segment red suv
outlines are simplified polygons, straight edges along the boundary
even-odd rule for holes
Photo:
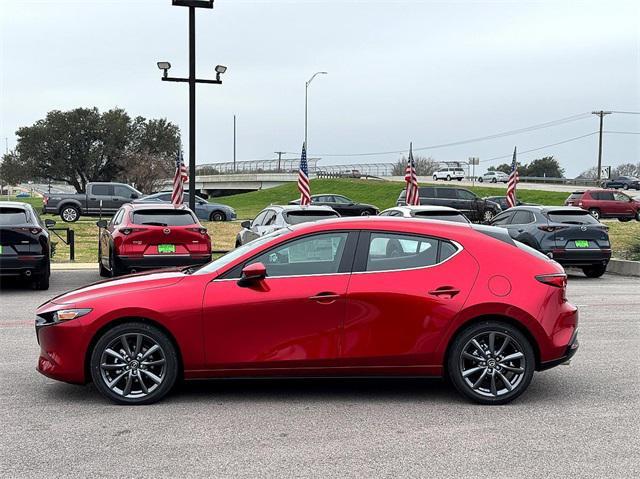
[[[582,192],[575,192],[570,195],[565,202],[565,206],[577,206],[589,211],[596,219],[607,218],[617,218],[621,221],[629,221],[633,219],[640,221],[640,201],[636,200],[621,192],[615,190],[605,189],[595,189]]]
[[[145,204],[125,204],[118,210],[109,223],[105,220],[98,221],[97,225],[101,228],[100,235],[98,261],[101,276],[113,276],[142,269],[152,269],[164,267],[186,266],[206,264],[211,261],[211,241],[206,228],[204,228],[191,210],[184,206]]]

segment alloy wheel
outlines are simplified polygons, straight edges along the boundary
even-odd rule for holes
[[[62,212],[62,217],[65,222],[73,222],[77,220],[78,214],[77,210],[74,208],[65,208]]]
[[[518,387],[524,379],[527,366],[526,359],[523,349],[515,338],[503,331],[484,331],[468,341],[463,348],[459,360],[459,371],[466,385],[479,395],[491,398],[497,398],[507,395]]]
[[[166,362],[166,355],[160,344],[148,335],[136,332],[122,334],[113,339],[102,352],[100,360],[100,376],[106,387],[118,396],[129,399],[141,399],[153,393],[163,382],[167,374]]]
[[[492,220],[494,216],[493,212],[489,210],[486,210],[483,215],[483,218],[485,222],[488,222]]]

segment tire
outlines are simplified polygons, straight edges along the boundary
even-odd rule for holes
[[[99,275],[106,278],[110,277],[110,273],[108,269],[105,268],[102,262],[102,252],[100,246],[99,248],[98,257]]]
[[[109,258],[109,269],[110,267],[109,276],[112,277],[116,277],[121,275],[124,274],[120,267],[118,266],[116,258],[114,256],[112,251],[110,251]]]
[[[91,353],[90,366],[91,377],[96,388],[104,397],[117,404],[132,405],[152,404],[162,399],[171,391],[178,377],[178,358],[176,349],[168,336],[157,327],[141,322],[130,322],[117,325],[108,330],[99,337]],[[114,352],[118,356],[105,352],[108,350]],[[127,352],[123,339],[127,345]]]
[[[477,403],[487,405],[497,405],[509,403],[522,394],[531,382],[535,368],[535,357],[533,347],[525,335],[515,327],[509,324],[491,320],[472,324],[457,334],[450,347],[446,363],[448,377],[458,392],[468,399]],[[474,345],[473,340],[482,348],[482,352]],[[493,349],[491,349],[491,339],[493,335]],[[509,356],[513,359],[505,361]],[[472,359],[475,355],[479,359]]]
[[[483,214],[482,217],[483,221],[488,223],[489,222],[492,220],[495,215],[494,212],[488,209],[486,209]]]
[[[598,278],[602,276],[606,271],[607,266],[605,265],[594,265],[582,268],[583,271],[585,275],[589,278]]]
[[[482,177],[479,177],[478,180],[479,183],[482,183],[484,181]]]
[[[589,208],[589,212],[596,220],[600,220],[601,213],[599,209],[597,208],[591,208],[590,210]]]
[[[628,222],[632,220],[633,219],[635,218],[629,217],[621,217],[617,219],[621,222]]]
[[[640,209],[636,212],[635,219],[638,221],[640,221]]]
[[[447,181],[451,181],[451,176],[449,175],[447,175],[446,179]]]
[[[438,179],[436,175],[434,175],[433,178],[434,181],[438,181]]]
[[[624,184],[623,187],[624,190],[628,190],[629,189],[629,185],[628,184]]]
[[[50,286],[50,262],[48,262],[45,267],[43,272],[38,275],[32,282],[32,288],[35,290],[48,290]]]
[[[220,211],[215,211],[211,213],[209,220],[212,221],[226,221],[226,216],[224,212]]]
[[[373,214],[371,210],[363,210],[360,214],[360,216],[371,216]]]
[[[491,182],[493,183],[497,183],[497,179],[496,178],[492,178]]]
[[[69,205],[64,207],[60,210],[60,216],[63,221],[72,223],[77,221],[80,217],[80,212],[78,208],[74,206]]]
[[[464,179],[462,178],[457,178],[458,181],[462,181]]]

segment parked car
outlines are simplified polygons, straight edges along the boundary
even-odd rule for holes
[[[484,226],[463,227],[449,223],[386,218],[347,219],[343,218],[279,230],[241,247],[201,268],[148,274],[98,283],[66,293],[37,308],[36,333],[41,350],[36,369],[49,377],[72,383],[92,383],[108,399],[120,404],[148,404],[164,398],[180,377],[188,380],[218,377],[325,376],[446,376],[464,397],[482,404],[504,404],[523,394],[535,373],[566,362],[577,350],[577,309],[566,300],[566,275],[560,265],[530,248],[513,241],[503,230]]]
[[[611,257],[611,247],[608,234],[608,228],[600,223],[585,210],[573,207],[518,206],[504,212],[492,220],[491,225],[506,228],[512,238],[529,246],[548,256],[563,265],[581,268],[586,276],[593,278],[600,277],[605,273],[607,265]]]
[[[286,227],[303,223],[310,222],[332,218],[336,218],[340,216],[336,211],[327,206],[319,206],[313,205],[309,206],[291,205],[284,206],[278,205],[271,205],[263,210],[251,221],[243,221],[241,224],[242,229],[237,235],[235,243],[236,247],[247,243],[260,237]]]
[[[195,212],[198,219],[206,221],[228,221],[236,219],[236,213],[234,209],[226,205],[218,203],[211,203],[196,194],[195,203]],[[148,195],[133,201],[134,204],[141,203],[171,203],[172,192],[162,192]],[[183,204],[189,205],[189,193],[184,193]]]
[[[625,190],[632,189],[636,190],[640,190],[640,179],[635,177],[627,176],[620,176],[619,178],[606,180],[602,182],[602,188],[621,188]]]
[[[332,194],[320,194],[311,196],[311,204],[321,206],[329,206],[341,216],[362,216],[377,215],[379,211],[378,207],[368,204],[358,203],[342,195]],[[290,205],[300,205],[300,199],[289,202]]]
[[[501,171],[489,171],[478,177],[478,182],[484,182],[495,183],[500,182],[507,183],[510,176]]]
[[[106,219],[96,222],[100,229],[98,259],[100,275],[106,277],[147,269],[170,267],[199,265],[207,263],[211,260],[211,240],[206,229],[200,223],[191,210],[186,207],[167,204],[124,204],[107,224]]]
[[[444,180],[449,181],[456,179],[456,180],[460,181],[465,178],[465,174],[464,169],[460,168],[447,167],[439,169],[433,173],[433,180],[436,181],[440,179]]]
[[[51,243],[48,228],[55,226],[55,221],[51,220],[42,221],[34,208],[29,204],[18,202],[0,201],[0,277],[19,277],[28,279],[35,290],[49,290],[51,250]]]
[[[380,216],[402,217],[407,218],[429,219],[469,224],[470,223],[469,219],[456,209],[442,206],[398,206],[387,209],[380,213]]]
[[[507,210],[509,207],[506,196],[488,196],[483,198],[486,200],[491,201],[498,204],[501,208],[503,210]],[[516,199],[516,206],[526,205],[530,205],[533,206],[533,204],[528,203],[524,203]]]
[[[500,206],[494,202],[480,198],[474,193],[466,189],[453,187],[426,186],[428,187],[419,187],[420,205],[447,206],[456,209],[461,212],[472,221],[479,222],[488,222],[496,215],[501,212]],[[402,190],[397,201],[397,206],[402,206],[406,205],[406,190]]]
[[[16,198],[29,198],[31,197],[30,193],[26,192],[21,192],[16,195]]]
[[[586,210],[596,219],[607,218],[617,218],[621,221],[625,222],[634,219],[640,221],[640,201],[632,198],[625,194],[614,190],[588,190],[574,192],[565,200],[565,205],[570,206],[576,206]]]
[[[43,213],[58,214],[66,222],[76,222],[82,215],[87,216],[112,215],[124,204],[143,196],[141,192],[126,184],[118,183],[104,183],[96,182],[86,184],[86,193],[76,193],[72,194],[58,193],[43,195]]]

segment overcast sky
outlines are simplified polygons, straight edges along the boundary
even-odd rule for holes
[[[232,161],[233,114],[238,116],[238,160],[274,158],[274,151],[300,152],[304,131],[304,84],[315,71],[326,70],[330,74],[316,78],[309,90],[309,154],[323,156],[322,164],[396,161],[399,153],[353,157],[335,155],[403,150],[412,140],[415,147],[438,145],[522,128],[595,110],[640,111],[640,1],[494,1],[216,0],[214,10],[197,10],[197,74],[212,79],[216,63],[229,66],[222,86],[200,85],[197,94],[197,163]],[[44,117],[49,110],[96,106],[102,110],[120,106],[133,116],[165,117],[179,125],[188,151],[188,89],[185,84],[161,82],[156,60],[170,60],[172,76],[188,74],[187,8],[171,6],[171,0],[69,1],[0,0],[0,28],[2,36],[0,134],[14,148],[16,129]],[[510,154],[516,144],[521,152],[595,132],[598,118],[591,116],[545,129],[500,138],[419,152],[439,160],[463,160],[472,155],[485,160]],[[572,177],[597,162],[597,134],[519,156],[523,163],[544,155],[554,155]],[[604,165],[640,161],[640,135],[608,133],[604,139]],[[605,131],[640,132],[640,115],[613,114],[605,118]],[[485,161],[481,169],[507,160]]]

